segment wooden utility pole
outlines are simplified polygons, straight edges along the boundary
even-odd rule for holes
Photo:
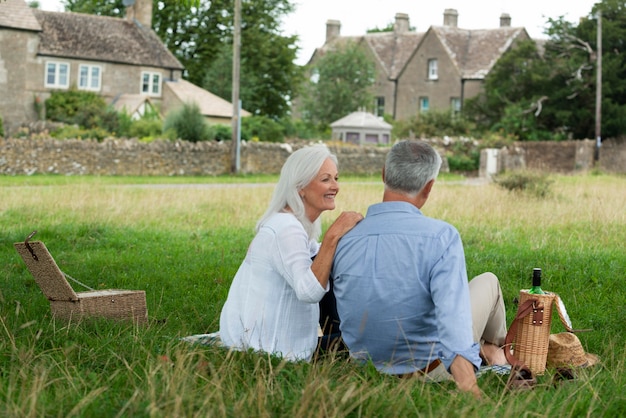
[[[599,152],[601,144],[601,112],[602,90],[602,15],[600,10],[598,10],[597,15],[597,54],[596,77],[596,98],[595,121],[595,130],[596,144],[594,152],[594,164],[597,164],[599,160]]]
[[[240,100],[239,96],[240,78],[240,59],[241,37],[241,0],[235,0],[234,15],[233,55],[232,80],[232,99],[233,113],[231,121],[232,133],[231,158],[231,173],[238,174],[239,170],[239,156],[240,134],[239,129],[240,125],[239,121],[240,117]]]

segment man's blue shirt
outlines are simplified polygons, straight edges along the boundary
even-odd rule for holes
[[[424,216],[419,209],[409,203],[395,201],[375,204],[369,207],[366,218],[341,239],[337,248],[331,274],[333,279],[342,336],[353,358],[372,361],[380,372],[395,374],[409,373],[423,368],[436,358],[441,359],[448,370],[456,355],[464,357],[478,368],[481,362],[479,355],[479,344],[473,341],[472,323],[468,284],[463,245],[457,229],[448,223]]]

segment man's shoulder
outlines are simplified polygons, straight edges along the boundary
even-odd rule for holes
[[[388,230],[394,226],[407,233],[415,232],[444,233],[458,234],[456,227],[444,220],[425,215],[420,209],[406,202],[393,201],[378,203],[370,206],[364,221],[357,225],[363,228],[374,228],[378,225],[383,226]]]

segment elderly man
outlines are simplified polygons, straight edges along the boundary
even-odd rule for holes
[[[480,396],[475,373],[483,359],[490,364],[507,364],[502,347],[506,334],[505,308],[497,276],[491,273],[481,274],[468,283],[463,245],[458,231],[448,223],[425,216],[420,210],[429,197],[441,165],[441,157],[429,144],[418,141],[403,141],[394,145],[388,154],[383,172],[384,191],[383,202],[369,206],[366,218],[340,240],[336,251],[331,274],[333,279],[342,336],[353,358],[364,361],[371,361],[380,372],[402,376],[452,376],[460,389]]]

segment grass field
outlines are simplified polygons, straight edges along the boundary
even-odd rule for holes
[[[543,288],[561,294],[575,327],[594,329],[579,336],[586,349],[601,356],[601,366],[579,371],[577,379],[558,386],[553,385],[551,370],[539,378],[539,385],[532,393],[506,393],[504,376],[484,375],[478,380],[485,397],[479,401],[457,392],[452,384],[426,384],[377,374],[373,367],[359,366],[333,356],[312,364],[296,364],[254,353],[231,353],[216,347],[195,346],[178,341],[181,336],[216,331],[229,285],[253,235],[253,228],[270,197],[276,177],[200,178],[40,177],[0,177],[0,417],[175,417],[238,416],[357,417],[402,416],[613,417],[626,416],[626,178],[599,175],[593,176],[554,177],[550,195],[544,199],[506,191],[493,184],[469,185],[448,179],[437,182],[424,213],[454,223],[464,240],[469,276],[492,270],[501,280],[510,324],[516,311],[514,300],[521,288],[528,288],[533,266],[544,269]],[[50,306],[12,245],[37,229],[35,240],[43,240],[63,271],[94,289],[145,289],[150,320],[147,327],[98,320],[67,324],[50,318]],[[383,190],[376,178],[346,178],[341,184],[337,210],[323,215],[326,226],[342,210],[366,211],[367,205],[379,201]],[[553,321],[553,333],[563,330],[557,319]],[[86,290],[73,283],[75,291]]]

